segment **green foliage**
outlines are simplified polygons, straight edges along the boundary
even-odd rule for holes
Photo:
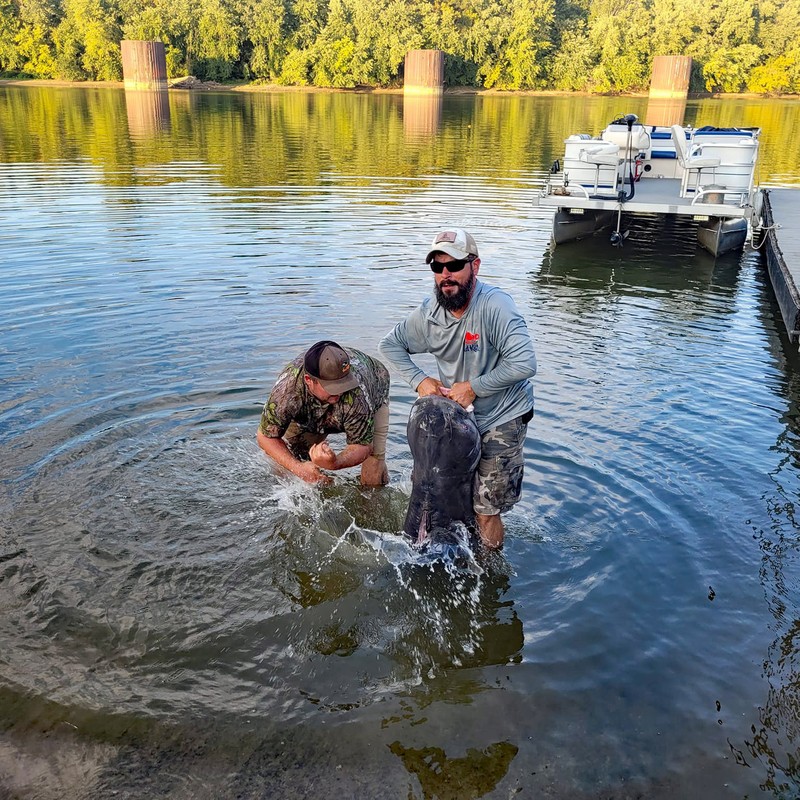
[[[757,63],[759,56],[759,49],[754,45],[745,44],[734,48],[720,50],[706,62],[704,68],[705,84],[708,91],[739,92],[746,88],[749,72]]]
[[[586,31],[586,24],[584,20],[578,20],[569,24],[567,28],[561,33],[561,42],[552,61],[551,70],[551,78],[554,88],[564,91],[585,91],[588,87],[590,74],[597,56]]]
[[[751,71],[747,87],[749,91],[769,94],[782,93],[800,93],[800,48],[795,48],[793,52],[770,59],[765,63],[756,67]]]
[[[702,6],[695,0],[654,0],[651,8],[652,30],[649,43],[653,55],[668,55],[672,54],[693,55],[687,51],[697,39],[700,30],[704,24]]]
[[[452,86],[479,86],[480,82],[478,76],[478,65],[459,56],[454,56],[446,53],[444,59],[444,79],[446,84]]]
[[[751,91],[769,93],[800,93],[800,4],[800,0],[788,0],[781,2],[767,0],[759,6],[760,18],[758,29],[758,42],[761,52],[761,63],[752,70],[749,76],[747,88]]]
[[[350,87],[361,85],[388,85],[396,78],[407,51],[421,45],[421,38],[418,32],[418,18],[411,6],[401,0],[330,0],[327,16],[312,46],[305,51],[311,83],[319,86]],[[296,69],[296,63],[290,65]]]
[[[41,78],[51,78],[56,77],[56,62],[53,47],[47,31],[38,25],[22,25],[15,39],[17,47],[17,57],[21,63],[20,69],[23,73]]]
[[[243,0],[237,9],[237,18],[242,21],[242,44],[245,55],[244,72],[246,77],[252,80],[275,80],[280,75],[287,48],[287,41],[289,33],[287,25],[287,12],[282,0]]]
[[[592,51],[598,54],[597,62],[592,71],[589,85],[593,90],[602,92],[635,90],[646,88],[648,84],[651,58],[648,40],[649,32],[648,20],[649,12],[641,0],[592,0],[589,13],[588,36]]]
[[[192,74],[205,79],[224,80],[237,79],[330,87],[389,86],[401,83],[405,54],[413,48],[441,49],[445,54],[445,81],[450,85],[470,85],[509,90],[554,88],[560,90],[608,92],[647,90],[654,54],[681,54],[693,57],[692,87],[717,91],[800,92],[800,0],[645,0],[0,0],[0,72],[82,80],[118,80],[121,76],[119,41],[124,38],[163,41],[170,77]]]
[[[19,44],[17,40],[20,30],[20,22],[13,4],[10,0],[0,0],[0,73],[7,73],[12,74],[20,69],[22,60]]]
[[[199,77],[214,80],[226,80],[232,77],[240,54],[239,44],[240,38],[239,25],[231,7],[223,0],[204,0],[197,10],[199,16],[195,30],[195,46],[193,54],[196,60],[196,72]]]
[[[57,76],[72,80],[84,79],[106,81],[120,80],[121,76],[121,57],[118,43],[121,37],[114,0],[63,0],[61,20],[53,32]]]
[[[488,88],[513,89],[540,88],[544,85],[544,58],[551,46],[551,24],[554,8],[553,0],[511,0],[511,17],[498,16],[502,23],[495,26],[493,41],[500,43],[494,47],[496,56],[481,72],[485,75],[484,85]]]
[[[307,86],[310,81],[310,57],[308,52],[304,50],[290,50],[283,62],[281,72],[278,79],[278,83],[286,85]]]

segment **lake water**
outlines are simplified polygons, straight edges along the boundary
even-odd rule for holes
[[[256,798],[333,796],[360,798],[795,798],[800,792],[800,419],[800,360],[785,334],[758,252],[713,259],[696,247],[692,223],[637,221],[621,250],[600,235],[585,244],[549,248],[550,217],[532,201],[570,132],[598,133],[617,114],[646,114],[647,99],[447,95],[441,105],[388,94],[170,94],[167,102],[108,90],[0,86],[0,796],[27,798]],[[281,366],[316,340],[329,337],[375,354],[378,339],[429,292],[433,281],[422,261],[433,233],[454,224],[470,229],[482,250],[481,278],[510,292],[529,324],[537,348],[536,415],[529,429],[523,499],[508,516],[506,546],[479,577],[407,565],[399,536],[411,483],[405,424],[414,393],[394,379],[389,449],[390,488],[365,492],[354,469],[320,491],[274,471],[254,441],[261,407]],[[761,185],[800,186],[800,151],[785,144],[800,125],[800,102],[708,99],[688,102],[686,123],[762,127]]]

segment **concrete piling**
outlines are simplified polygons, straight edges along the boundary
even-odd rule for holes
[[[167,74],[164,44],[159,41],[122,40],[121,48],[124,86],[126,90],[167,90]]]
[[[438,94],[443,92],[444,84],[444,53],[440,50],[413,50],[408,52],[405,59],[404,74],[404,94]]]

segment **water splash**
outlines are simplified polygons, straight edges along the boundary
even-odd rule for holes
[[[322,514],[325,503],[325,499],[320,491],[292,475],[277,475],[268,499],[280,510],[293,514],[307,515],[316,518]]]
[[[363,542],[371,547],[399,570],[401,577],[403,568],[433,568],[440,567],[450,575],[469,574],[477,576],[483,574],[484,570],[478,562],[471,547],[469,532],[463,524],[458,523],[455,527],[440,538],[426,541],[422,547],[417,547],[402,533],[393,534],[370,530],[359,530]]]

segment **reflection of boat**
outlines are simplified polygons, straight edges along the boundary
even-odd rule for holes
[[[633,294],[660,298],[659,302],[674,315],[694,317],[695,310],[703,308],[703,304],[686,304],[684,290],[690,286],[694,289],[693,297],[711,290],[724,314],[736,310],[733,302],[739,283],[742,267],[741,258],[734,252],[716,257],[696,246],[697,224],[689,218],[676,215],[656,215],[634,214],[629,219],[630,240],[636,240],[636,258],[624,258],[624,252],[611,247],[556,247],[544,249],[535,282],[548,285],[552,282],[580,290],[561,293],[558,305],[581,315],[614,296],[627,297]]]
[[[747,239],[748,223],[755,229],[761,226],[762,193],[754,184],[760,128],[685,128],[675,124],[671,128],[639,124],[637,116],[630,114],[609,124],[598,138],[579,133],[566,138],[563,164],[555,163],[548,182],[537,199],[538,206],[555,208],[553,239],[555,244],[582,238],[612,225],[611,242],[621,246],[628,232],[621,230],[622,212],[685,215],[698,221],[698,242],[715,256],[741,247]]]

